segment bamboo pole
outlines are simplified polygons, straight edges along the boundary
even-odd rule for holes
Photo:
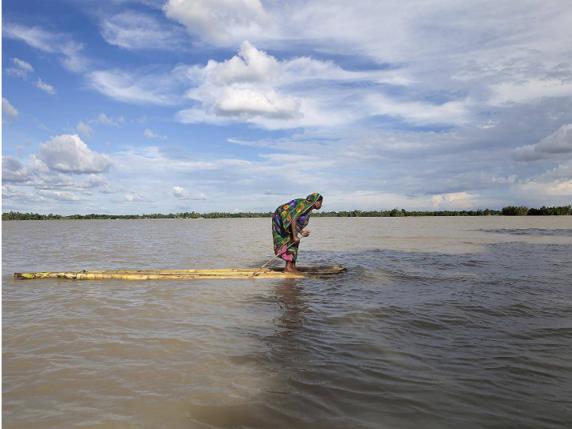
[[[329,275],[342,273],[347,270],[339,265],[330,267],[300,268],[301,274],[286,273],[280,270],[268,268],[262,270],[255,268],[206,269],[194,269],[186,270],[176,269],[154,270],[119,270],[97,271],[59,272],[34,272],[14,273],[14,278],[19,280],[42,279],[100,280],[179,280],[202,279],[230,279],[253,278],[253,274],[256,273],[256,278],[275,279],[300,278],[315,275]]]

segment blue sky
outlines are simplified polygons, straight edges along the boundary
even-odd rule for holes
[[[232,210],[270,211],[284,201],[316,191],[324,193],[326,210],[355,209],[453,209],[498,208],[508,204],[543,205],[570,204],[572,197],[572,8],[568,0],[516,0],[459,2],[455,0],[357,1],[167,0],[3,0],[2,98],[3,210],[63,213],[131,213]]]

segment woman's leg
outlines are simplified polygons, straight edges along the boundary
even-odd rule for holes
[[[286,264],[284,271],[291,273],[298,274],[301,272],[296,268],[296,264],[297,254],[299,244],[295,244],[295,245],[291,247],[287,253]]]

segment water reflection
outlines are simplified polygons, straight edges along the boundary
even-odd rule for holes
[[[304,314],[308,307],[304,299],[303,288],[302,283],[294,279],[286,279],[275,287],[275,293],[278,303],[282,311],[281,315],[275,319],[275,325],[283,329],[279,330],[276,334],[277,336],[288,335],[292,334],[294,330],[303,327],[304,321]]]

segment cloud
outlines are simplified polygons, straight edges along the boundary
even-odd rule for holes
[[[514,152],[515,159],[519,161],[534,161],[552,158],[560,158],[564,155],[568,154],[572,154],[572,124],[564,124],[555,132],[545,137],[536,144],[523,146],[516,148]]]
[[[304,155],[294,155],[280,158],[267,156],[257,161],[251,161],[243,159],[214,157],[208,158],[183,157],[179,156],[175,157],[169,156],[157,147],[133,148],[129,151],[114,154],[115,171],[128,178],[152,177],[153,189],[147,192],[157,194],[157,198],[163,198],[162,186],[168,185],[176,197],[203,200],[207,194],[210,208],[216,210],[228,203],[227,199],[245,192],[256,192],[262,182],[265,190],[271,189],[275,192],[293,192],[293,186],[306,188],[309,181],[318,187],[322,182],[322,168],[334,165],[331,159],[320,161],[313,157],[306,159]],[[186,183],[185,187],[179,186],[175,190],[171,184],[182,181]],[[224,199],[215,201],[210,196],[224,194]],[[262,209],[265,203],[251,203]],[[142,186],[140,178],[134,184]],[[194,192],[186,192],[191,187]]]
[[[55,88],[51,85],[45,82],[40,78],[36,82],[35,86],[45,92],[51,95],[53,95],[56,93]]]
[[[250,42],[246,41],[241,44],[238,54],[227,60],[219,63],[213,60],[209,61],[204,70],[197,70],[197,72],[205,74],[212,83],[222,85],[226,84],[271,81],[275,79],[279,72],[279,62],[273,57],[262,51],[257,49]]]
[[[116,127],[124,123],[125,120],[122,115],[115,118],[109,116],[104,113],[100,113],[92,122],[107,126],[112,126]]]
[[[19,77],[25,79],[27,78],[29,74],[33,72],[34,70],[33,66],[29,63],[20,59],[15,57],[16,58],[12,58],[12,62],[14,63],[14,67],[8,68],[6,71],[8,75]]]
[[[145,202],[146,200],[146,198],[142,195],[138,193],[129,193],[124,195],[124,201],[127,202],[131,203],[134,202]]]
[[[43,190],[38,190],[37,194],[43,197],[59,201],[79,201],[80,197],[73,193],[68,191]]]
[[[475,207],[475,196],[470,194],[466,192],[457,192],[453,193],[449,193],[436,195],[433,195],[431,199],[433,207],[437,209],[467,209]]]
[[[46,199],[41,197],[34,193],[24,190],[20,188],[9,185],[3,184],[2,187],[2,198],[3,206],[5,207],[8,205],[7,202],[19,202],[23,204],[28,208],[30,203],[37,203]]]
[[[29,172],[19,160],[13,157],[9,156],[4,156],[2,159],[2,178],[4,182],[25,182],[30,179]]]
[[[179,186],[174,186],[173,189],[173,195],[177,198],[182,199],[186,199],[188,196],[188,192],[183,188]]]
[[[324,202],[326,206],[326,210],[340,210],[358,208],[364,210],[374,210],[400,208],[407,209],[417,209],[420,207],[426,207],[430,205],[430,199],[426,196],[408,196],[389,191],[365,189],[347,190],[342,191],[329,188],[320,188],[319,190],[324,196]]]
[[[570,203],[570,197],[572,194],[572,179],[567,180],[557,180],[549,182],[539,182],[532,180],[523,183],[519,186],[522,192],[539,196],[542,198],[546,199],[546,197],[564,197],[568,199],[563,202]]]
[[[83,45],[75,42],[66,35],[51,32],[39,27],[31,27],[14,23],[7,23],[4,27],[3,33],[6,37],[22,41],[34,48],[45,52],[59,55],[62,63],[67,69],[73,72],[79,72],[84,71],[87,66],[87,60],[82,56]]]
[[[570,204],[570,200],[572,195],[572,158],[559,163],[555,168],[552,168],[522,180],[515,184],[513,189],[514,195],[520,197],[525,204],[530,204],[528,206],[554,204]]]
[[[194,66],[182,69],[190,80],[196,83],[201,83],[206,80],[217,86],[222,86],[235,83],[251,83],[274,82],[284,85],[289,85],[311,81],[317,83],[324,81],[371,82],[398,85],[407,85],[412,82],[406,74],[396,70],[376,69],[364,71],[351,71],[345,70],[331,61],[320,61],[307,56],[301,57],[296,57],[281,61],[262,50],[258,49],[248,41],[243,41],[236,55],[227,60],[220,62],[211,59],[204,67]]]
[[[256,177],[264,177],[264,184],[272,183],[275,191],[297,189],[308,183],[313,183],[325,193],[338,195],[334,200],[327,198],[339,209],[351,207],[373,207],[374,201],[379,202],[377,208],[401,207],[415,209],[430,209],[436,205],[442,208],[471,208],[485,207],[487,203],[495,207],[506,202],[490,196],[511,188],[521,177],[506,159],[506,154],[498,150],[481,150],[478,145],[473,149],[457,131],[440,132],[408,130],[404,131],[352,127],[341,132],[337,129],[330,139],[323,130],[303,132],[296,136],[248,142],[240,139],[239,144],[262,149],[259,157],[266,161],[255,163]],[[279,172],[283,169],[292,172],[292,176],[282,178]],[[274,166],[276,172],[263,171]]]
[[[117,127],[125,122],[124,116],[119,116],[115,117],[109,116],[104,113],[100,113],[97,117],[90,119],[86,121],[81,121],[76,125],[76,129],[78,133],[82,135],[82,137],[87,138],[91,137],[94,131],[93,126],[100,125],[106,126]]]
[[[82,141],[78,135],[58,135],[40,146],[39,159],[45,163],[47,167],[53,170],[64,173],[81,174],[98,173],[106,171],[111,165],[111,160],[108,156],[99,154],[93,151]]]
[[[205,194],[201,192],[202,193],[197,193],[193,194],[188,191],[184,188],[179,186],[174,186],[172,189],[172,193],[175,198],[182,200],[206,200],[207,198]]]
[[[129,103],[138,104],[172,105],[178,102],[176,93],[172,90],[175,82],[173,77],[169,75],[145,74],[140,74],[118,70],[102,70],[89,73],[87,76],[89,83],[92,88],[105,95],[116,100]]]
[[[281,61],[245,41],[236,55],[222,62],[211,60],[204,66],[180,67],[176,70],[193,85],[186,93],[187,98],[200,104],[179,111],[176,116],[177,120],[184,123],[199,123],[226,124],[232,122],[246,122],[270,129],[309,127],[331,127],[348,124],[366,118],[384,115],[416,124],[452,124],[465,122],[469,116],[468,101],[463,99],[436,103],[421,101],[397,100],[386,94],[382,85],[407,86],[412,82],[403,74],[381,69],[365,71],[346,71],[330,61],[321,61],[306,57],[299,57]],[[347,81],[353,85],[344,86]]]
[[[487,0],[475,0],[468,6],[462,6],[454,0],[413,0],[403,3],[366,0],[350,3],[344,0],[325,0],[282,2],[215,0],[168,0],[163,9],[166,16],[182,24],[202,42],[218,46],[236,46],[244,40],[250,40],[260,46],[286,50],[299,46],[323,52],[347,52],[355,56],[366,56],[380,63],[424,63],[435,58],[449,62],[470,58],[484,65],[484,56],[497,60],[500,49],[503,54],[517,51],[521,46],[533,50],[567,50],[566,38],[571,13],[566,0],[555,1],[541,5],[532,1],[508,0],[500,4],[491,5]],[[449,59],[445,60],[444,53],[453,54]]]
[[[4,35],[10,38],[20,40],[37,49],[47,52],[55,52],[57,48],[51,43],[54,39],[55,35],[44,30],[38,27],[30,27],[13,23],[7,23],[4,29]]]
[[[93,132],[93,128],[88,124],[82,121],[81,121],[76,125],[76,129],[84,138],[88,138],[92,136]]]
[[[62,212],[62,206],[49,204],[57,202],[73,203],[81,201],[90,201],[81,205],[83,209],[102,207],[93,205],[92,201],[107,199],[107,194],[117,192],[101,174],[89,172],[99,170],[105,173],[104,164],[110,161],[109,157],[97,154],[80,144],[73,147],[62,137],[72,137],[79,140],[77,136],[57,136],[45,144],[40,146],[40,152],[29,156],[25,162],[12,156],[5,156],[2,161],[3,189],[3,199],[10,201],[8,205],[10,209],[19,210],[46,210],[46,212]],[[73,139],[71,143],[78,143],[81,141]]]
[[[148,146],[139,148],[130,148],[124,151],[116,152],[113,158],[118,170],[135,177],[142,174],[149,174],[155,177],[170,177],[174,174],[182,174],[187,175],[191,173],[213,171],[213,172],[222,171],[234,167],[242,167],[247,168],[251,165],[250,161],[231,158],[220,158],[200,160],[185,158],[172,158],[164,154],[158,146]]]
[[[16,57],[12,59],[12,60],[17,67],[24,71],[29,73],[34,71],[34,69],[31,64]]]
[[[402,118],[405,121],[414,124],[461,124],[467,122],[470,116],[469,108],[470,100],[455,101],[451,101],[440,104],[436,104],[419,101],[404,101],[394,100],[382,94],[373,94],[365,97],[369,104],[369,109],[370,115],[378,115]]]
[[[101,24],[101,33],[106,42],[112,45],[129,50],[180,50],[183,42],[181,35],[173,26],[164,25],[151,16],[132,11],[127,11],[104,19]]]
[[[237,40],[241,41],[262,33],[268,26],[272,17],[266,13],[260,0],[170,0],[165,3],[163,9],[166,16],[184,25],[190,33],[197,35],[214,44],[228,46],[235,44]]]
[[[561,126],[558,130],[543,139],[536,145],[536,149],[542,152],[553,154],[557,154],[572,153],[572,124],[566,124]]]
[[[545,97],[568,97],[572,96],[572,82],[568,82],[556,79],[530,79],[523,82],[505,82],[497,84],[491,86],[492,96],[489,103],[493,105],[500,105],[514,103],[527,103]]]
[[[25,79],[28,78],[30,73],[34,72],[33,66],[29,63],[20,59],[15,57],[12,60],[15,66],[6,70],[7,74]],[[53,96],[56,93],[55,88],[51,85],[45,82],[40,78],[38,78],[35,83],[35,86],[39,89]]]
[[[272,87],[280,69],[278,61],[264,52],[258,50],[248,42],[243,42],[239,54],[221,63],[210,60],[204,68],[192,67],[186,70],[186,75],[196,86],[187,92],[187,97],[200,103],[202,109],[193,108],[178,113],[178,118],[183,122],[216,122],[217,118],[221,119],[254,120],[258,118],[290,118],[299,115],[299,101],[292,97],[281,94]]]
[[[106,178],[99,174],[86,174],[81,177],[72,177],[75,173],[63,173],[59,171],[51,169],[36,155],[32,155],[25,164],[18,159],[11,156],[4,156],[2,160],[2,174],[4,183],[9,183],[12,185],[11,189],[16,189],[17,186],[22,186],[31,187],[36,190],[64,190],[72,192],[82,192],[87,190],[96,189],[100,192],[106,193],[110,192],[108,183]]]
[[[2,112],[3,120],[9,123],[10,122],[18,117],[19,113],[17,109],[9,102],[9,100],[3,97],[2,100]]]
[[[15,57],[12,60],[15,66],[7,69],[6,71],[8,75],[19,77],[23,79],[27,79],[30,73],[34,72],[33,66],[29,63],[20,59]],[[51,85],[45,82],[40,78],[38,78],[35,83],[35,86],[48,94],[53,95],[56,93],[55,88]]]
[[[3,194],[4,206],[13,210],[26,211],[54,212],[61,213],[66,210],[62,205],[53,203],[65,203],[69,207],[75,207],[77,202],[82,201],[82,205],[78,209],[88,210],[98,198],[101,207],[101,197],[106,198],[106,194],[115,192],[109,185],[105,177],[98,174],[74,175],[73,173],[65,174],[54,170],[50,170],[46,164],[35,155],[31,155],[25,163],[15,158],[9,156],[3,157]]]
[[[407,99],[386,91],[377,91],[371,84],[367,91],[373,94],[371,106],[362,106],[359,90],[347,90],[334,102],[338,108],[333,112],[327,112],[324,94],[329,88],[307,88],[304,96],[290,89],[285,95],[301,99],[301,111],[305,120],[256,123],[271,128],[284,128],[288,125],[310,126],[320,122],[324,113],[348,123],[367,116],[367,109],[378,110],[380,115],[399,118],[412,125],[441,124],[459,125],[474,119],[479,113],[510,105],[532,103],[544,98],[563,98],[572,96],[572,66],[568,55],[567,36],[572,13],[565,0],[555,1],[548,5],[510,0],[493,6],[487,0],[477,0],[468,7],[461,7],[453,0],[413,0],[404,4],[366,0],[354,3],[338,0],[303,2],[239,2],[221,1],[205,2],[174,0],[164,6],[165,15],[183,25],[202,42],[217,46],[236,46],[247,39],[259,48],[272,49],[276,52],[310,52],[321,56],[336,55],[348,63],[363,62],[388,68],[398,72],[394,84],[408,84]],[[196,106],[181,112],[178,116],[181,121],[195,122],[228,123],[208,108],[199,110]],[[315,62],[314,81],[322,79],[324,69],[327,79],[332,79],[331,70],[323,63]],[[357,100],[348,113],[342,108],[351,99]],[[305,61],[291,59],[285,62],[293,65]],[[339,85],[331,85],[330,89],[339,90]],[[352,116],[355,107],[361,110]],[[282,79],[280,91],[285,92]],[[358,82],[354,73],[352,83]],[[491,124],[485,121],[484,130]]]
[[[152,139],[165,140],[168,138],[166,136],[160,135],[156,133],[152,130],[148,128],[144,130],[144,137],[148,139]]]
[[[220,96],[215,102],[213,108],[217,115],[249,119],[247,118],[258,117],[277,119],[288,119],[296,117],[300,115],[300,101],[293,97],[282,95],[271,89],[264,90],[256,89],[231,87],[223,90]]]
[[[91,189],[98,188],[100,192],[111,193],[109,189],[109,183],[106,177],[100,174],[90,174],[86,176],[84,181],[79,184],[79,187],[83,189]]]

